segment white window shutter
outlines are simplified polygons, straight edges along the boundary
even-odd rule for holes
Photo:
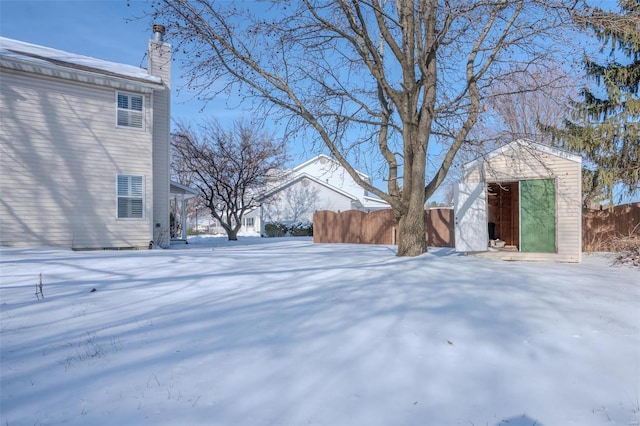
[[[143,176],[135,175],[117,175],[117,218],[142,219],[144,216],[144,183]]]
[[[130,179],[131,186],[130,189],[130,195],[133,197],[142,197],[143,195],[143,183],[142,176],[131,176]]]
[[[144,99],[142,95],[136,95],[119,92],[117,94],[117,125],[123,127],[130,127],[142,129],[144,124],[143,120],[144,114]]]

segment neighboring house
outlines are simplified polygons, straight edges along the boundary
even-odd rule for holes
[[[148,70],[74,54],[10,39],[0,38],[0,232],[0,245],[14,246],[45,245],[85,249],[110,248],[147,248],[151,243],[169,246],[169,199],[170,195],[169,152],[171,47],[162,41],[163,26],[154,25],[155,38],[148,43]]]
[[[578,263],[581,259],[582,234],[581,157],[553,147],[526,140],[517,140],[491,152],[463,166],[463,181],[457,189],[455,199],[455,251],[468,252],[487,252],[482,255],[510,260],[552,260]]]
[[[264,234],[264,224],[268,222],[279,222],[288,224],[304,222],[312,223],[314,212],[320,210],[343,211],[349,210],[372,211],[390,208],[388,204],[382,200],[369,195],[367,191],[358,185],[339,162],[325,155],[319,155],[291,169],[261,197],[262,203],[260,208],[253,211],[245,216],[247,223],[243,223],[243,231],[248,233],[252,232]],[[371,182],[370,177],[359,172],[360,176],[365,180]]]

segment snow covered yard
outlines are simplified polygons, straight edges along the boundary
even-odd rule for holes
[[[190,245],[167,250],[79,252],[48,248],[0,249],[1,341],[1,425],[474,425],[479,426],[640,425],[640,270],[627,267],[611,267],[604,256],[585,256],[582,264],[505,262],[458,255],[447,249],[434,249],[419,258],[395,258],[392,246],[313,245],[309,239],[246,239],[231,244],[220,238],[195,238]],[[35,289],[42,272],[44,300],[36,300]]]

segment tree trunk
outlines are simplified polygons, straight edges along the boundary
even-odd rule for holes
[[[237,235],[237,230],[233,229],[227,229],[226,231],[228,236],[228,240],[231,241],[236,241],[238,240]]]
[[[398,223],[399,228],[397,256],[418,256],[426,252],[427,248],[425,233],[424,207],[425,201],[424,192],[424,186],[426,170],[426,155],[428,135],[428,120],[423,120],[419,125],[411,124],[420,122],[418,116],[403,120],[406,122],[403,137],[405,146],[404,153],[404,172],[403,203],[406,209],[399,213]]]
[[[399,224],[398,247],[397,256],[417,256],[426,252],[427,248],[425,232],[424,206],[420,205],[415,207],[411,206],[406,214],[399,218]]]

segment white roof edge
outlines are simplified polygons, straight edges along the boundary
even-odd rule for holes
[[[294,172],[300,169],[305,167],[315,161],[321,158],[325,158],[330,160],[333,161],[331,158],[324,154],[320,154],[298,165],[294,167],[290,170]]]
[[[137,91],[145,93],[149,93],[165,89],[161,83],[146,82],[139,80],[129,79],[125,76],[112,76],[81,70],[76,70],[66,67],[59,66],[51,64],[36,64],[26,61],[21,61],[15,58],[8,59],[0,56],[0,68],[10,69],[39,75],[76,81],[130,91]]]
[[[260,198],[260,200],[264,200],[269,196],[283,189],[288,186],[292,185],[303,178],[307,178],[348,198],[352,200],[358,200],[358,197],[348,193],[321,180],[305,172],[303,172],[294,176],[292,179],[287,180],[279,185],[264,193]]]
[[[4,37],[0,37],[0,57],[4,67],[39,73],[56,77],[56,73],[65,73],[70,76],[79,75],[103,79],[124,80],[133,84],[157,90],[162,87],[162,81],[160,77],[149,74],[146,69],[127,64],[123,64],[68,52]]]
[[[170,185],[189,193],[193,194],[194,195],[199,195],[199,194],[198,190],[192,188],[186,185],[184,185],[176,181],[170,180]]]
[[[297,171],[302,168],[306,167],[308,165],[321,158],[324,158],[328,160],[341,166],[340,162],[333,158],[325,154],[320,154],[296,166],[292,169],[293,172]],[[363,176],[366,180],[370,179],[370,176],[358,170],[355,170],[359,175]]]
[[[578,163],[582,163],[582,158],[578,155],[574,154],[562,149],[543,144],[527,139],[517,139],[491,151],[482,156],[468,162],[463,165],[464,168],[468,168],[488,159],[490,159],[502,154],[517,145],[523,146],[552,155],[570,160]]]
[[[369,196],[364,196],[363,199],[366,202],[368,202],[382,205],[386,205],[390,207],[391,207],[386,201],[379,198],[377,198]]]

